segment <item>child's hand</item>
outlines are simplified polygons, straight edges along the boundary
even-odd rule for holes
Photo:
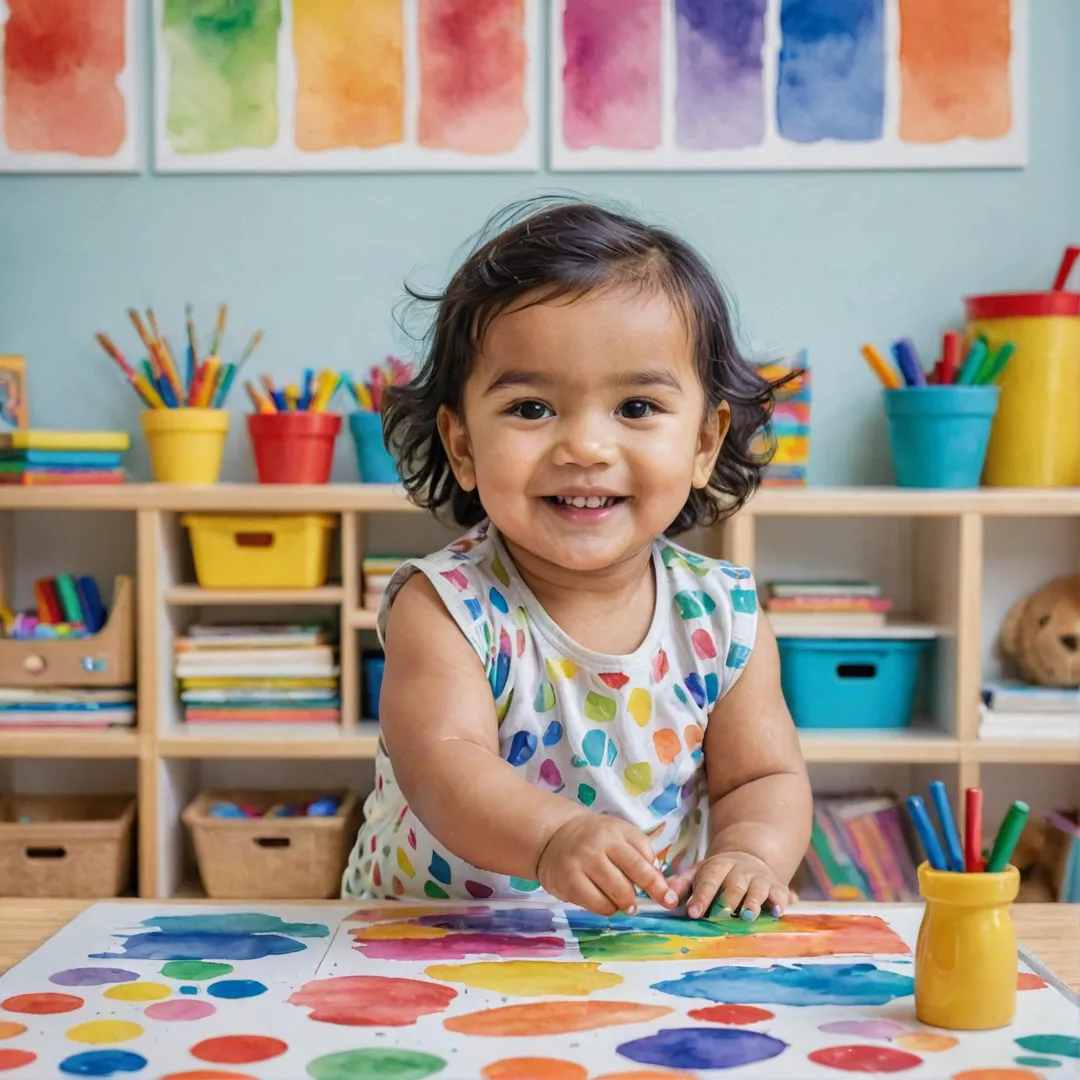
[[[741,907],[740,916],[748,921],[755,920],[764,906],[768,914],[778,918],[794,900],[795,895],[762,860],[745,852],[731,851],[717,854],[705,859],[697,868],[692,892],[687,909],[688,917],[697,919],[704,916],[715,898],[719,895],[725,911],[734,912]]]
[[[539,859],[537,876],[546,891],[560,900],[580,906],[601,915],[610,915],[619,910],[629,915],[637,910],[636,886],[642,888],[651,898],[669,908],[677,905],[678,898],[655,865],[655,855],[648,839],[639,829],[613,816],[586,811],[565,822],[550,838]]]

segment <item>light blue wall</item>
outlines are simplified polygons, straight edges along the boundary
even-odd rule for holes
[[[460,245],[497,204],[551,187],[620,198],[684,232],[710,257],[736,296],[744,339],[761,348],[809,347],[814,371],[812,480],[816,483],[874,482],[889,478],[876,387],[856,352],[861,342],[909,334],[927,355],[943,329],[958,318],[964,293],[1048,285],[1064,242],[1080,240],[1080,1],[1031,0],[1031,162],[1025,170],[941,172],[450,176],[418,175],[39,177],[0,177],[0,351],[28,355],[33,425],[138,428],[135,402],[91,339],[95,330],[106,330],[133,353],[135,341],[123,313],[128,306],[153,304],[173,341],[179,339],[184,302],[193,301],[205,324],[220,298],[230,302],[233,346],[258,326],[267,332],[256,366],[279,377],[308,365],[362,369],[396,345],[391,313],[407,274],[430,285],[442,282]],[[226,479],[251,477],[246,438],[238,416],[230,442]],[[342,440],[334,471],[338,479],[355,479],[351,450]],[[145,476],[141,450],[131,464]]]

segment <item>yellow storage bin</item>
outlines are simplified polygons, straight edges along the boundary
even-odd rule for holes
[[[323,514],[285,515],[243,515],[187,514],[180,519],[189,530],[197,580],[205,588],[316,588],[326,583],[332,533],[337,524],[336,518]]]

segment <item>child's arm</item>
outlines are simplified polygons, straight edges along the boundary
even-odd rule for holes
[[[614,817],[594,813],[573,802],[532,785],[500,756],[495,705],[482,665],[429,582],[419,573],[409,580],[394,600],[386,633],[386,664],[380,702],[380,727],[395,776],[413,812],[446,848],[463,860],[494,873],[539,880],[555,896],[606,915],[635,906],[635,884],[671,907],[678,901],[653,863],[652,846],[641,831]]]
[[[797,735],[780,688],[778,651],[773,633],[765,618],[758,619],[756,643],[746,667],[732,689],[715,705],[706,729],[704,752],[709,791],[711,839],[707,857],[697,869],[687,914],[693,919],[703,915],[719,892],[725,908],[733,911],[740,906],[745,918],[754,919],[767,901],[769,911],[777,915],[790,903],[788,884],[809,845],[812,811],[810,786]]]

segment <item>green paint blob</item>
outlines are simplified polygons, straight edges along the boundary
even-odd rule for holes
[[[234,971],[233,965],[222,963],[193,960],[191,961],[171,961],[164,964],[161,973],[165,977],[181,981],[203,981],[230,974]]]
[[[428,880],[425,884],[424,889],[425,894],[430,898],[435,899],[448,899],[449,895],[445,890],[433,881]]]
[[[338,1052],[315,1059],[308,1064],[307,1073],[314,1080],[422,1080],[442,1070],[446,1064],[444,1059],[431,1055],[408,1050],[371,1048]]]
[[[578,785],[577,795],[578,801],[587,807],[592,805],[596,798],[596,791],[592,786],[583,783]]]
[[[1061,1062],[1055,1059],[1023,1056],[1015,1059],[1016,1064],[1029,1067],[1045,1068],[1060,1067]]]
[[[1049,1034],[1038,1034],[1018,1038],[1014,1041],[1023,1049],[1038,1054],[1048,1054],[1071,1058],[1080,1059],[1080,1037],[1071,1035]]]

